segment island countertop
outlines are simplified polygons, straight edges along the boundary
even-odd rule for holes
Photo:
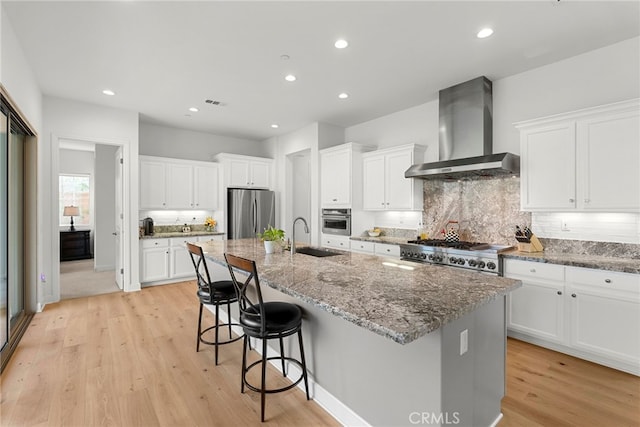
[[[423,336],[495,299],[508,293],[521,285],[521,281],[443,266],[425,265],[371,255],[338,251],[340,255],[320,258],[298,253],[293,256],[288,252],[266,254],[262,243],[257,239],[200,242],[207,259],[225,266],[224,252],[255,260],[261,284],[266,285],[288,295],[319,308],[401,344],[406,344]]]

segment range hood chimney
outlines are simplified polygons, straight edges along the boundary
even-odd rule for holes
[[[412,165],[405,173],[405,178],[438,179],[446,179],[475,178],[508,175],[519,175],[520,167],[519,156],[510,153],[492,154],[492,81],[483,76],[439,91],[439,162]]]

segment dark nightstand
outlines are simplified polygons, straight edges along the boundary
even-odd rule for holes
[[[60,231],[60,261],[67,261],[74,260],[89,259],[93,257],[90,248],[90,230],[80,230],[70,231]]]

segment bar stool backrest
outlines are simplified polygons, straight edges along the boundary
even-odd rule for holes
[[[198,294],[201,298],[207,296],[212,299],[215,296],[211,286],[210,274],[204,257],[204,253],[202,247],[186,242],[187,247],[196,273],[198,289]]]
[[[254,328],[254,324],[260,324],[260,334],[266,334],[266,321],[265,316],[262,316],[264,302],[262,297],[260,285],[255,261],[239,257],[226,253],[224,255],[233,282],[236,290],[240,312],[240,323],[244,325],[245,321],[249,323],[249,327]],[[254,281],[257,300],[257,303],[251,300],[247,292],[252,281]],[[249,275],[245,281],[238,281],[234,270]]]

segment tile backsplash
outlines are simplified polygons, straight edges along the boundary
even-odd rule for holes
[[[520,212],[520,177],[506,177],[502,178],[492,177],[493,178],[455,181],[425,181],[423,185],[424,197],[424,209],[422,215],[422,220],[425,228],[429,231],[432,238],[442,238],[441,230],[445,228],[448,221],[459,221],[461,239],[466,240],[500,244],[515,245],[514,233],[515,225],[531,225],[531,212]]]

